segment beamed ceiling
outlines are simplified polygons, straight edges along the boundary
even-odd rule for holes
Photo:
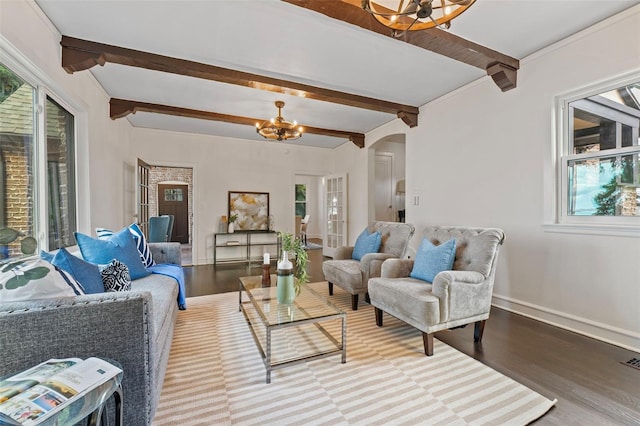
[[[453,21],[450,31],[435,29],[408,32],[398,39],[360,7],[360,0],[299,0],[131,1],[35,0],[61,34],[61,65],[68,73],[91,72],[110,97],[110,118],[128,120],[136,127],[256,140],[264,140],[255,132],[255,123],[276,116],[275,100],[286,101],[282,116],[291,121],[296,120],[306,129],[303,137],[292,144],[332,148],[350,141],[363,148],[366,133],[391,120],[400,119],[410,128],[418,125],[419,107],[461,86],[480,78],[491,78],[497,91],[517,90],[521,58],[634,5],[640,0],[581,1],[577,0],[478,0],[471,8]],[[428,117],[420,120],[421,125],[429,125]]]

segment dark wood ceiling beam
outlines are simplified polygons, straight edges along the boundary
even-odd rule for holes
[[[361,8],[361,0],[281,0],[287,3],[308,9],[362,28],[448,57],[486,71],[503,91],[509,90],[516,87],[516,74],[519,67],[519,60],[445,31],[435,28],[419,31],[407,31],[401,37],[397,38],[392,35],[392,30],[381,24],[369,13]]]
[[[62,36],[61,44],[62,48],[62,67],[69,73],[85,70],[97,65],[103,65],[107,62],[199,78],[247,87],[281,93],[381,112],[393,114],[403,119],[405,123],[411,127],[417,126],[417,116],[420,111],[417,107],[336,91],[264,76],[224,68],[202,63],[140,51],[66,36]]]
[[[192,118],[231,123],[236,124],[249,125],[255,128],[255,124],[265,120],[206,111],[156,104],[116,98],[110,98],[110,118],[115,120],[140,111]],[[303,133],[307,133],[340,138],[348,139],[361,149],[365,146],[364,140],[365,135],[361,133],[330,129],[326,129],[308,126],[303,126]]]

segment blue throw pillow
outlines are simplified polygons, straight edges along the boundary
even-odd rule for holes
[[[55,255],[45,252],[41,252],[41,258],[56,266],[72,275],[83,287],[86,294],[93,294],[105,292],[99,267],[71,254],[64,248],[60,248]]]
[[[369,253],[377,253],[379,249],[381,242],[381,233],[378,231],[370,234],[366,228],[358,237],[355,244],[352,254],[352,259],[359,261],[365,255]]]
[[[428,239],[423,239],[416,255],[413,268],[410,277],[420,279],[432,283],[436,275],[442,271],[451,270],[455,259],[456,249],[456,243],[454,238],[438,246],[433,245]]]
[[[146,276],[150,274],[141,262],[140,256],[136,246],[136,243],[128,228],[123,228],[122,230],[114,234],[107,239],[97,239],[87,235],[77,232],[74,234],[83,257],[86,261],[97,264],[108,264],[114,259],[119,260],[127,266],[132,280],[138,279]]]
[[[128,228],[133,237],[136,242],[137,248],[140,254],[141,260],[145,267],[149,267],[155,265],[150,248],[142,231],[136,223],[132,223]],[[107,228],[95,228],[98,239],[108,239],[115,233]]]

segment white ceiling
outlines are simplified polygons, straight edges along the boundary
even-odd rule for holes
[[[418,107],[473,80],[486,76],[486,71],[278,0],[154,0],[35,0],[62,35],[184,59]],[[283,117],[307,126],[365,133],[393,119],[395,115],[190,77],[107,63],[82,72],[91,72],[111,97],[208,111],[226,114],[267,119],[276,115],[275,100],[286,101]],[[477,0],[472,7],[453,21],[450,32],[484,46],[519,59],[640,2],[635,0]],[[139,112],[126,117],[134,126],[248,139],[261,139],[251,126]],[[347,142],[346,139],[306,134],[295,144],[332,148]]]

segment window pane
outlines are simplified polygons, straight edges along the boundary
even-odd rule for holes
[[[73,234],[76,229],[74,155],[74,117],[51,99],[47,98],[46,111],[47,156],[49,241],[49,250],[74,245],[75,241]]]
[[[638,145],[638,138],[634,142],[633,135],[633,128],[629,126],[625,125],[622,125],[621,131],[622,143],[622,147],[629,147],[634,145]]]
[[[296,184],[295,187],[295,201],[306,201],[306,185],[302,184]]]
[[[296,203],[295,206],[295,215],[304,218],[306,214],[306,203]]]
[[[569,161],[569,204],[568,215],[576,215],[623,216],[640,216],[640,170],[639,153],[630,155],[602,157],[582,160]]]
[[[178,188],[174,189],[164,189],[164,201],[169,201],[182,202],[183,200],[183,193],[181,188]]]
[[[33,87],[23,81],[0,63],[0,228],[10,228],[27,236],[34,236],[34,143],[35,139],[34,126],[34,105],[35,91]],[[21,255],[20,242],[24,236],[13,237],[9,236],[7,240],[0,242],[0,258],[14,257]],[[12,241],[6,245],[8,239]]]
[[[638,132],[640,113],[640,83],[634,83],[629,85],[574,101],[569,104],[570,108],[573,131],[571,145],[573,154],[611,150],[638,145]]]

